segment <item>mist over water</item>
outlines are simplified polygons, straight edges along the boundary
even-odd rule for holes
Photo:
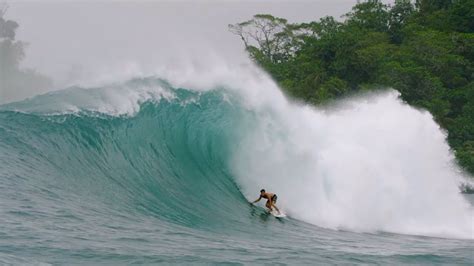
[[[134,1],[127,2],[107,1],[30,1],[12,0],[6,17],[19,23],[17,38],[30,44],[27,48],[22,66],[35,69],[53,79],[56,85],[51,90],[93,81],[115,82],[118,74],[137,72],[148,73],[155,72],[157,67],[171,67],[191,60],[200,65],[206,64],[210,57],[216,56],[233,65],[248,62],[247,55],[239,38],[228,31],[228,25],[246,20],[258,13],[268,13],[286,18],[294,22],[312,21],[328,15],[339,17],[353,6],[353,0],[279,1]],[[31,95],[35,95],[35,89],[30,89]]]

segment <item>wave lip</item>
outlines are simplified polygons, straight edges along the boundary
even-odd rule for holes
[[[150,77],[146,78],[136,78],[123,83],[111,84],[98,87],[84,87],[74,86],[63,90],[51,92],[18,102],[1,105],[0,110],[7,110],[27,113],[46,114],[51,115],[70,114],[83,112],[90,113],[98,113],[113,116],[119,116],[123,115],[132,116],[136,114],[140,109],[140,105],[147,102],[158,102],[161,100],[173,100],[176,96],[173,89],[170,84],[163,80],[157,78]]]

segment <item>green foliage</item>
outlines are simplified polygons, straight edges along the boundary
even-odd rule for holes
[[[387,32],[389,28],[389,22],[390,14],[388,10],[388,6],[384,4],[379,0],[368,0],[368,1],[360,3],[356,5],[352,8],[352,12],[345,14],[348,18],[346,22],[348,26],[352,26],[362,28],[371,31]]]
[[[26,46],[24,42],[16,40],[16,31],[19,26],[17,22],[5,19],[4,16],[7,10],[7,5],[0,5],[0,104],[6,102],[21,99],[31,95],[31,91],[40,92],[51,86],[52,82],[47,78],[31,70],[20,69],[20,64],[25,56],[24,50]]]
[[[296,43],[293,43],[293,32],[288,24],[286,19],[276,17],[266,14],[257,14],[250,20],[233,25],[229,25],[229,30],[240,37],[244,43],[247,50],[253,58],[260,62],[266,60],[272,63],[276,63],[288,60],[295,48]]]
[[[454,30],[461,32],[470,33],[474,33],[474,0],[457,0],[454,4],[450,10],[450,19],[452,23]]]
[[[19,26],[17,22],[11,20],[7,20],[3,17],[7,10],[7,7],[0,7],[0,56],[1,60],[0,65],[1,69],[8,70],[18,67],[19,62],[23,59],[24,55],[24,43],[20,41],[15,41],[16,31]]]
[[[19,63],[24,57],[24,52],[23,43],[16,41],[16,42],[9,39],[4,39],[6,40],[0,41],[0,57],[1,59],[0,64],[0,68],[5,71],[11,71],[18,68]]]
[[[474,0],[417,0],[414,5],[408,0],[396,0],[393,5],[386,5],[378,0],[370,0],[356,4],[346,16],[346,22],[339,22],[330,16],[308,23],[290,24],[284,19],[266,15],[256,15],[252,20],[230,26],[231,31],[240,36],[252,58],[273,76],[276,81],[292,96],[309,103],[320,104],[362,90],[373,90],[384,87],[392,87],[401,92],[401,96],[407,103],[429,110],[440,125],[447,130],[449,143],[454,150],[460,164],[473,174],[474,172]]]
[[[403,28],[412,18],[414,12],[414,8],[410,1],[411,0],[396,0],[394,6],[390,9],[389,14],[389,31],[391,38],[392,43],[400,44],[403,40],[404,36],[402,30]]]
[[[321,84],[319,90],[317,90],[316,97],[312,98],[313,102],[320,103],[322,98],[323,99],[333,99],[346,94],[348,90],[348,88],[347,83],[343,80],[337,77],[330,77],[328,80]]]

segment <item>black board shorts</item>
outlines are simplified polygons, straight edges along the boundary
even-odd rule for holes
[[[275,193],[271,198],[272,202],[275,203],[276,203],[277,199],[277,195]]]

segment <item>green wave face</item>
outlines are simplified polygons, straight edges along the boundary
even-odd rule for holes
[[[152,216],[173,223],[196,227],[213,227],[223,219],[235,218],[239,216],[235,208],[243,204],[244,200],[232,178],[227,164],[234,144],[238,142],[238,124],[248,114],[234,104],[222,100],[222,95],[219,91],[196,93],[184,90],[175,90],[176,99],[142,103],[139,112],[132,116],[115,117],[96,113],[65,114],[61,115],[27,114],[5,111],[0,114],[1,124],[0,148],[4,151],[0,160],[3,165],[12,166],[2,170],[1,175],[6,179],[18,177],[46,187],[58,187],[64,200],[75,196],[93,204],[101,202],[113,210]]]
[[[389,264],[412,263],[469,263],[470,240],[429,238],[383,233],[366,234],[319,228],[317,222],[329,214],[344,214],[344,208],[336,209],[337,203],[358,191],[340,193],[337,184],[345,184],[346,177],[331,176],[333,168],[325,168],[324,161],[317,161],[320,150],[331,160],[332,146],[323,144],[334,123],[323,120],[321,114],[316,115],[317,123],[307,128],[302,124],[290,124],[299,120],[275,117],[275,110],[257,112],[245,105],[240,97],[222,89],[201,92],[171,87],[165,82],[153,78],[130,81],[123,90],[102,88],[90,89],[73,88],[36,97],[29,100],[0,107],[0,264],[29,264],[43,262],[58,264],[146,264],[167,263],[190,264],[229,263],[258,264],[275,261],[290,264],[349,264],[360,262]],[[286,204],[289,217],[283,220],[276,219],[261,208],[249,205],[248,198],[259,195],[260,185],[273,186],[279,195],[279,204]],[[346,221],[365,225],[370,216],[359,217],[348,214]],[[313,204],[300,191],[315,191],[318,201]],[[413,255],[413,238],[419,241],[415,245],[420,255]],[[142,87],[161,87],[158,94]],[[129,97],[115,99],[115,94],[129,93]],[[316,143],[320,147],[313,155],[311,143]],[[301,177],[289,175],[285,172],[301,173]],[[321,133],[314,139],[312,129]],[[364,243],[364,248],[348,243]],[[310,114],[307,109],[300,119]],[[114,106],[125,106],[123,111]],[[287,131],[284,123],[291,125]],[[311,223],[307,224],[291,217]]]

